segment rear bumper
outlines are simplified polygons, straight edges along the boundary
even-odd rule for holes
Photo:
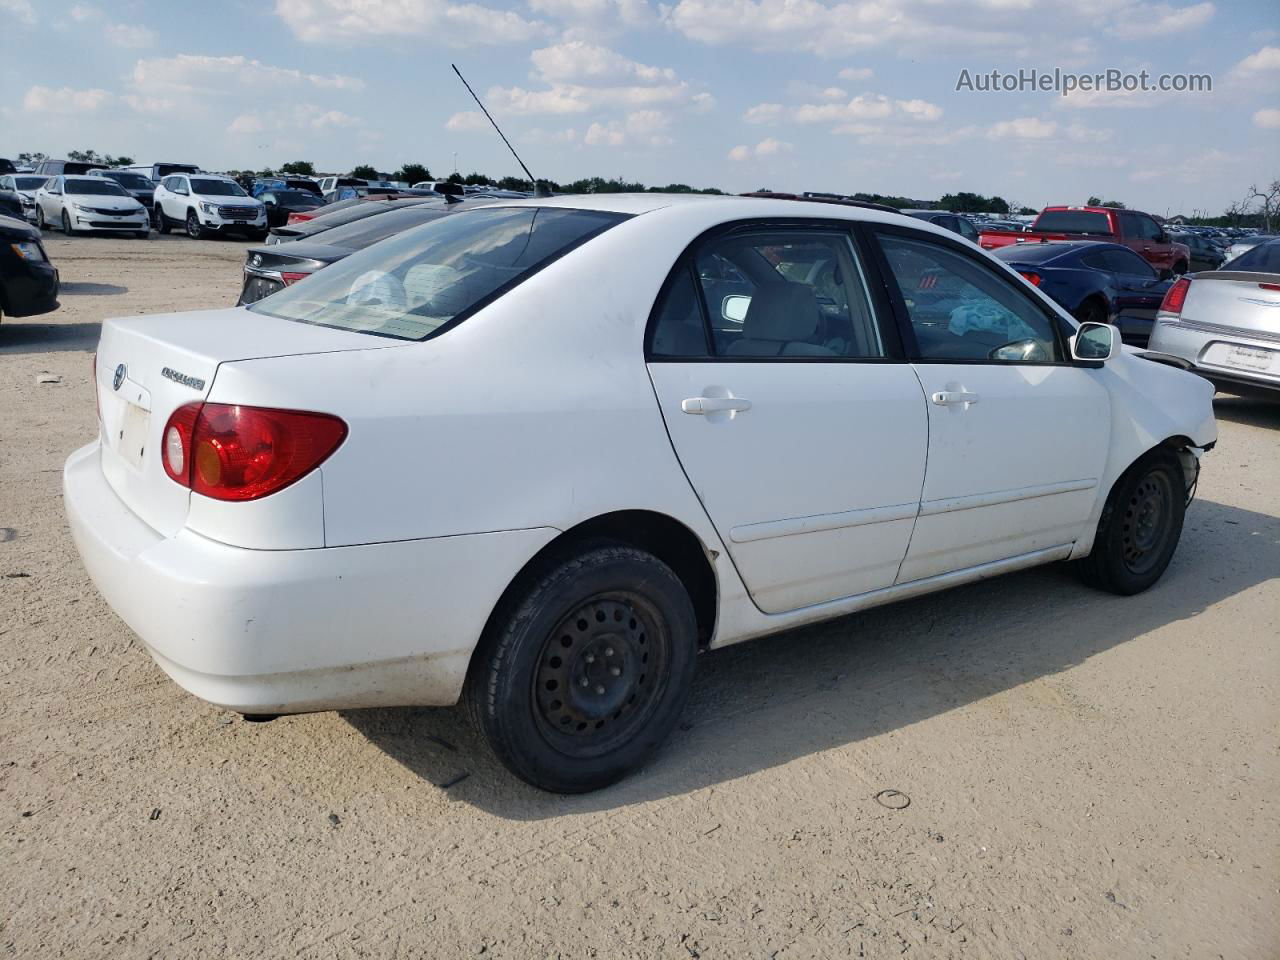
[[[186,530],[171,538],[163,537],[134,515],[114,493],[101,470],[97,441],[73,453],[64,468],[64,498],[73,538],[91,578],[110,606],[140,638],[161,668],[184,689],[213,704],[244,713],[283,713],[393,705],[446,705],[457,701],[474,646],[498,597],[525,562],[557,533],[547,528],[337,548],[273,551],[234,548]]]
[[[1153,328],[1148,350],[1158,355],[1155,359],[1179,365],[1209,380],[1221,389],[1232,392],[1280,391],[1280,341],[1249,336],[1248,331],[1202,330],[1180,323],[1158,322]],[[1268,351],[1275,355],[1269,371],[1252,370],[1213,361],[1212,357],[1219,355],[1224,344]]]

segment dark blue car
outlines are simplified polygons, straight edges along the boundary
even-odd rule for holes
[[[1158,307],[1173,281],[1161,279],[1153,267],[1126,246],[1107,242],[1076,241],[1072,242],[1022,243],[1001,248],[992,252],[1082,322],[1109,322],[1119,327],[1124,341],[1140,347],[1147,344]]]

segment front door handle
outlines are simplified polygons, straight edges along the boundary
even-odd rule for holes
[[[681,404],[681,408],[684,413],[694,415],[702,415],[719,412],[745,412],[751,408],[751,402],[745,398],[731,397],[712,397],[700,396],[684,399]]]
[[[933,393],[930,400],[935,404],[940,405],[972,404],[977,402],[980,398],[978,394],[963,392],[942,391]]]

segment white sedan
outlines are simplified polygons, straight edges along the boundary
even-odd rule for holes
[[[944,229],[876,209],[778,199],[602,195],[509,202],[443,218],[376,244],[250,307],[105,321],[95,367],[101,433],[66,462],[65,501],[77,546],[97,587],[175,681],[204,700],[250,715],[466,701],[497,756],[519,777],[552,791],[584,791],[615,781],[645,761],[671,731],[688,696],[697,652],[1033,565],[1072,559],[1096,586],[1127,595],[1155,584],[1175,550],[1202,454],[1217,440],[1208,382],[1122,349],[1114,326],[1077,323],[1003,264]]]
[[[55,176],[48,179],[35,193],[35,224],[43,230],[55,225],[68,235],[78,231],[129,232],[144,239],[150,236],[150,215],[145,206],[112,180],[95,176]]]

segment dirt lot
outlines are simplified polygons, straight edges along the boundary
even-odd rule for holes
[[[59,498],[61,462],[95,432],[89,363],[102,317],[233,303],[243,243],[50,237],[48,247],[64,278],[61,311],[0,326],[0,955],[19,957],[700,957],[1276,958],[1280,946],[1280,406],[1219,397],[1220,445],[1211,454],[1173,566],[1155,590],[1127,600],[1091,592],[1060,567],[1014,575],[703,657],[687,722],[650,769],[618,787],[578,799],[544,795],[517,783],[480,752],[458,711],[415,709],[321,714],[252,725],[199,702],[170,683],[96,594],[73,551]]]

